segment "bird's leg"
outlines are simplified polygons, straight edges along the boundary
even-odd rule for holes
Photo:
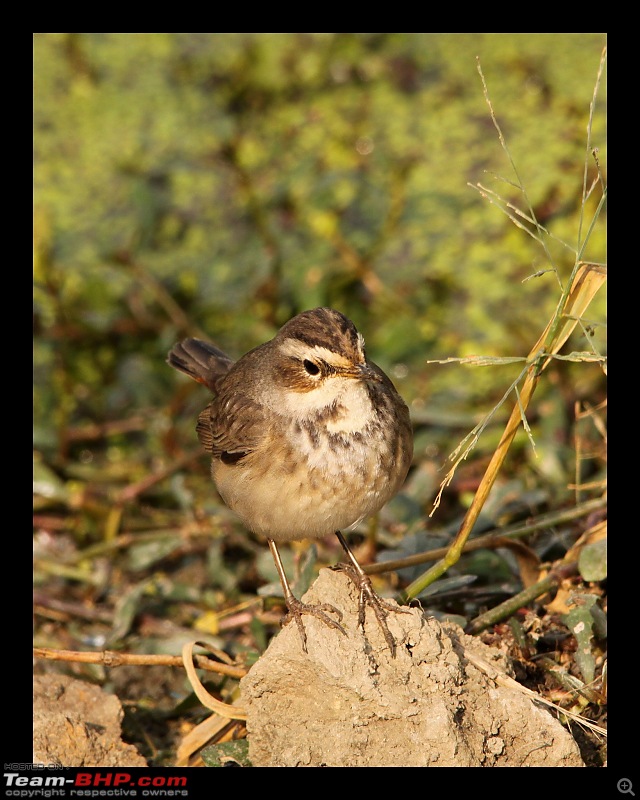
[[[283,589],[285,602],[289,613],[284,617],[283,625],[287,624],[294,618],[302,640],[303,651],[307,653],[307,643],[306,632],[302,620],[302,615],[307,614],[317,617],[325,623],[346,635],[345,629],[337,622],[328,616],[325,612],[334,612],[341,621],[342,613],[331,604],[320,604],[314,605],[303,603],[295,597],[289,585],[275,541],[268,538],[268,542]]]
[[[403,609],[396,604],[392,604],[379,597],[374,590],[370,579],[359,564],[355,556],[349,547],[344,537],[340,531],[335,531],[336,535],[351,564],[338,564],[335,568],[345,571],[351,578],[359,589],[358,623],[364,632],[365,614],[367,605],[371,606],[374,612],[393,657],[395,657],[395,642],[387,624],[386,619],[390,611],[398,613],[412,613],[407,609]]]

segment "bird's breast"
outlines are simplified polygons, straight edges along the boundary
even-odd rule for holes
[[[263,448],[248,455],[235,466],[213,461],[213,476],[221,496],[228,506],[237,513],[247,527],[255,532],[278,541],[323,537],[337,530],[349,528],[380,509],[396,492],[404,474],[400,476],[394,450],[398,444],[385,436],[379,421],[365,409],[357,416],[345,413],[337,406],[329,412],[312,414],[304,418],[290,419],[277,430],[273,429]]]

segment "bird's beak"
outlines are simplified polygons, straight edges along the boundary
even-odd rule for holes
[[[365,382],[381,382],[383,379],[378,371],[368,363],[362,363],[349,368],[344,369],[341,374],[348,377]]]

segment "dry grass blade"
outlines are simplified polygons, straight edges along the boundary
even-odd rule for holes
[[[193,647],[200,642],[194,641],[186,642],[182,649],[182,657],[187,676],[195,694],[203,705],[225,719],[246,720],[246,712],[241,708],[221,702],[212,696],[205,688],[200,681],[193,663]]]
[[[443,491],[451,482],[454,476],[456,470],[460,463],[468,457],[477,444],[482,433],[498,410],[500,409],[520,382],[524,377],[527,371],[527,367],[525,367],[509,387],[500,400],[483,419],[472,430],[458,445],[455,450],[451,453],[450,458],[453,462],[451,467],[441,483],[429,516],[433,516],[440,503]]]
[[[517,387],[526,374],[531,378],[531,364],[544,357],[536,368],[536,376],[547,366],[551,358],[576,361],[593,361],[605,363],[605,359],[598,354],[584,353],[571,353],[563,356],[558,353],[582,318],[593,298],[606,280],[606,268],[600,264],[578,264],[570,290],[565,292],[566,298],[564,306],[560,306],[534,346],[526,360],[528,365],[511,385],[500,401],[485,418],[463,441],[451,456],[456,459],[441,484],[440,489],[434,501],[430,517],[439,505],[443,491],[449,485],[460,462],[466,459],[477,443],[479,436],[495,413],[513,391],[515,390],[520,419],[533,447],[534,446],[525,413],[530,394],[525,404],[522,399],[527,389],[527,378],[521,391]],[[494,359],[480,356],[470,356],[459,359],[445,359],[437,363],[445,363],[455,361],[477,365],[502,364],[525,360],[520,357]],[[461,447],[472,437],[471,442],[459,456]]]
[[[518,429],[525,418],[525,413],[542,372],[552,358],[564,344],[577,324],[577,320],[587,308],[591,301],[606,279],[606,272],[596,265],[580,264],[577,269],[573,280],[560,303],[556,313],[532,349],[527,360],[528,365],[522,387],[499,443],[491,459],[461,526],[446,556],[410,585],[401,596],[407,602],[413,599],[458,561],[467,540],[494,483]],[[452,478],[447,475],[446,482]]]
[[[206,745],[216,743],[227,740],[227,734],[232,731],[235,735],[237,723],[214,713],[187,733],[183,738],[177,750],[176,766],[197,766],[192,761],[192,757]]]
[[[531,357],[544,356],[545,360],[541,361],[538,368],[538,374],[547,366],[551,357],[555,357],[566,342],[587,309],[596,294],[606,281],[606,269],[603,265],[580,262],[576,267],[565,301],[561,303],[561,307],[547,326],[537,342],[532,349]]]
[[[479,669],[498,684],[518,691],[530,697],[534,702],[538,702],[554,710],[579,724],[604,737],[607,737],[607,730],[597,725],[590,720],[574,712],[560,707],[529,689],[520,684],[516,681],[503,673],[499,673],[496,669],[482,658],[467,650],[466,657]]]

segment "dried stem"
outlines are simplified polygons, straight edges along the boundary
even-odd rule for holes
[[[130,654],[105,650],[98,652],[70,651],[35,647],[33,651],[34,657],[50,660],[97,664],[107,667],[130,666],[184,666],[183,657],[177,656],[154,654]],[[248,670],[244,668],[217,662],[200,655],[193,655],[195,665],[199,668],[238,679],[244,677]]]

